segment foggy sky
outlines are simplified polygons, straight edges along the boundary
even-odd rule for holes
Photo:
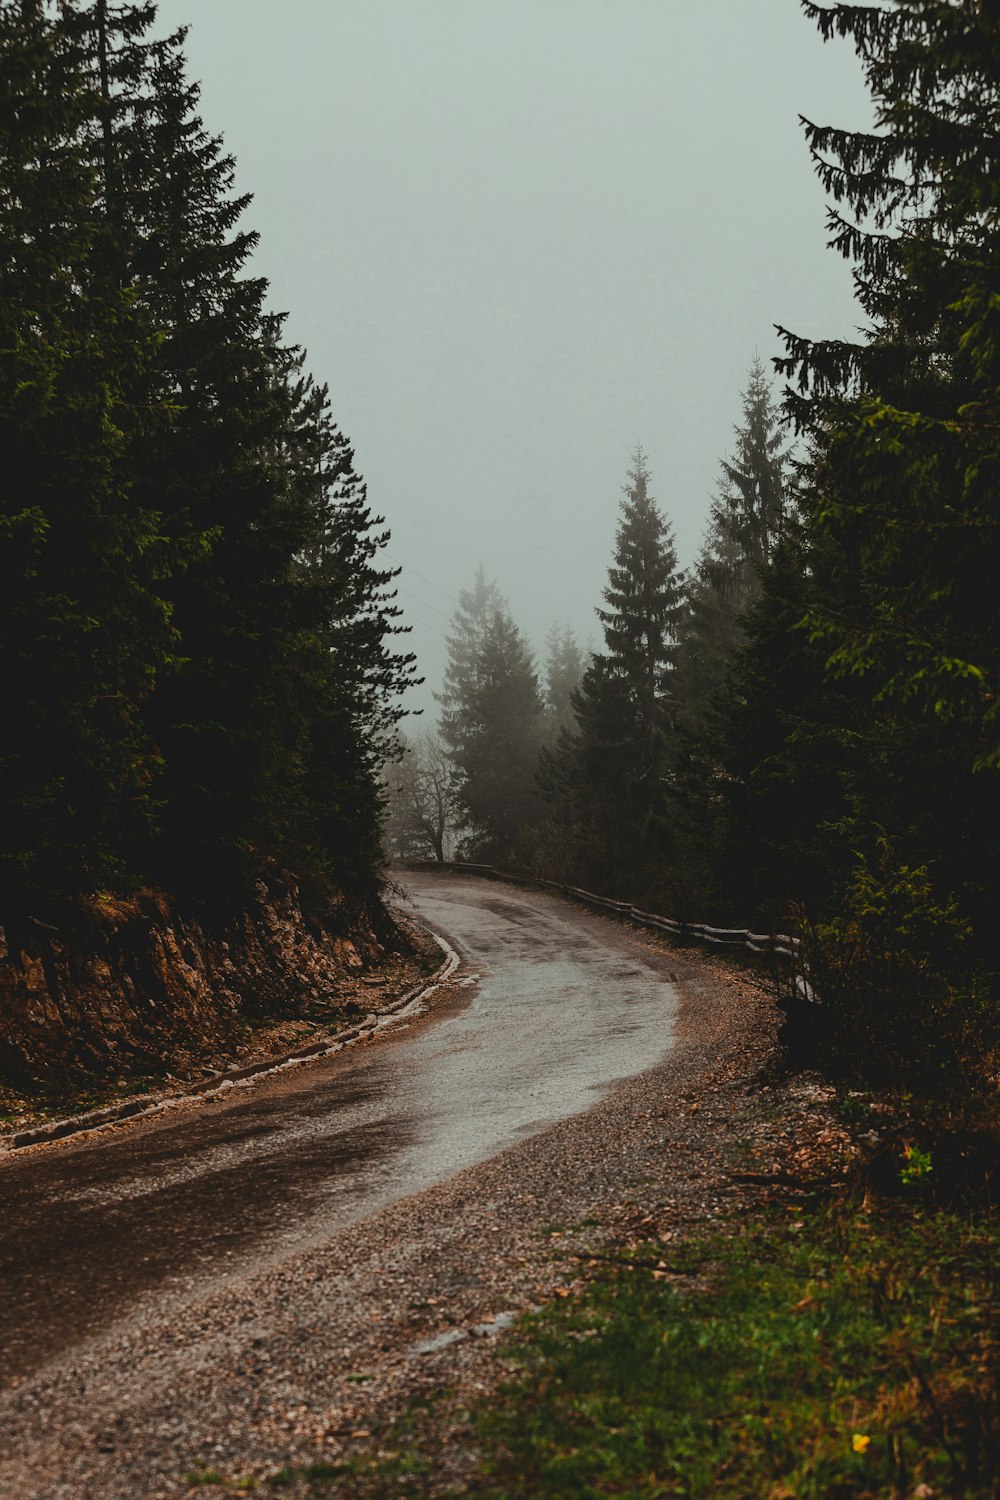
[[[409,696],[432,717],[454,597],[482,561],[540,655],[553,620],[600,644],[595,612],[610,560],[622,483],[633,447],[641,440],[653,471],[652,491],[674,525],[682,563],[693,561],[753,356],[779,353],[773,323],[813,336],[848,336],[859,321],[847,265],[825,246],[823,195],[813,175],[797,116],[853,127],[869,125],[871,110],[854,54],[843,44],[825,44],[791,0],[281,0],[159,0],[159,32],[187,23],[190,75],[202,83],[202,117],[238,160],[238,189],[255,194],[244,223],[262,236],[252,269],[270,279],[272,307],[289,311],[288,336],[307,347],[312,374],[330,386],[335,417],[352,442],[373,503],[393,531],[388,553],[405,568],[398,587],[427,686]]]

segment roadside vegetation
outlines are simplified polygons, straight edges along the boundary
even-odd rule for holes
[[[556,1306],[526,1325],[513,1352],[523,1371],[475,1421],[484,1449],[482,1494],[493,1496],[707,1496],[828,1497],[996,1496],[1000,1467],[1000,1309],[997,1298],[1000,1234],[995,1221],[976,1222],[961,1214],[868,1199],[766,1222],[702,1244],[643,1246],[634,1271],[627,1264],[591,1283],[584,1298]]]
[[[475,1495],[497,1499],[631,1497],[635,1500],[765,1497],[769,1500],[994,1500],[1000,1491],[1000,1224],[971,1186],[942,1202],[932,1156],[909,1142],[870,1164],[847,1191],[804,1200],[785,1191],[755,1215],[691,1237],[634,1241],[592,1263],[585,1286],[517,1323],[505,1346],[510,1381],[468,1410],[447,1391],[412,1408],[400,1422],[370,1433],[374,1454],[283,1471],[260,1483],[260,1492],[293,1500],[318,1500],[330,1496]],[[450,1443],[474,1456],[457,1466],[448,1457]]]

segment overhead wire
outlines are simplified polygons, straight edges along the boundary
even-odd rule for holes
[[[392,562],[424,583],[433,588],[442,595],[461,607],[461,601],[447,590],[443,588],[394,556],[386,551],[384,555]]]
[[[421,604],[421,606],[430,610],[435,613],[439,614],[444,620],[450,620],[450,616],[441,610],[422,599],[408,590],[397,585],[396,591],[403,594]]]

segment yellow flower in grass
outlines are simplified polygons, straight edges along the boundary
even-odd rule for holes
[[[854,1433],[852,1439],[852,1447],[854,1452],[861,1454],[865,1453],[871,1443],[871,1439],[869,1435],[858,1433]]]

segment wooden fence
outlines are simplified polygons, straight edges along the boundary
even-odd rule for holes
[[[715,947],[746,950],[759,957],[790,960],[790,988],[795,999],[809,1005],[819,1004],[809,980],[797,968],[801,944],[796,938],[780,933],[757,933],[741,928],[720,928],[704,923],[683,922],[658,914],[646,912],[629,903],[594,894],[578,887],[498,869],[490,865],[460,862],[407,861],[405,867],[483,876],[511,883],[550,889],[648,928],[661,931],[683,943],[697,943]]]

